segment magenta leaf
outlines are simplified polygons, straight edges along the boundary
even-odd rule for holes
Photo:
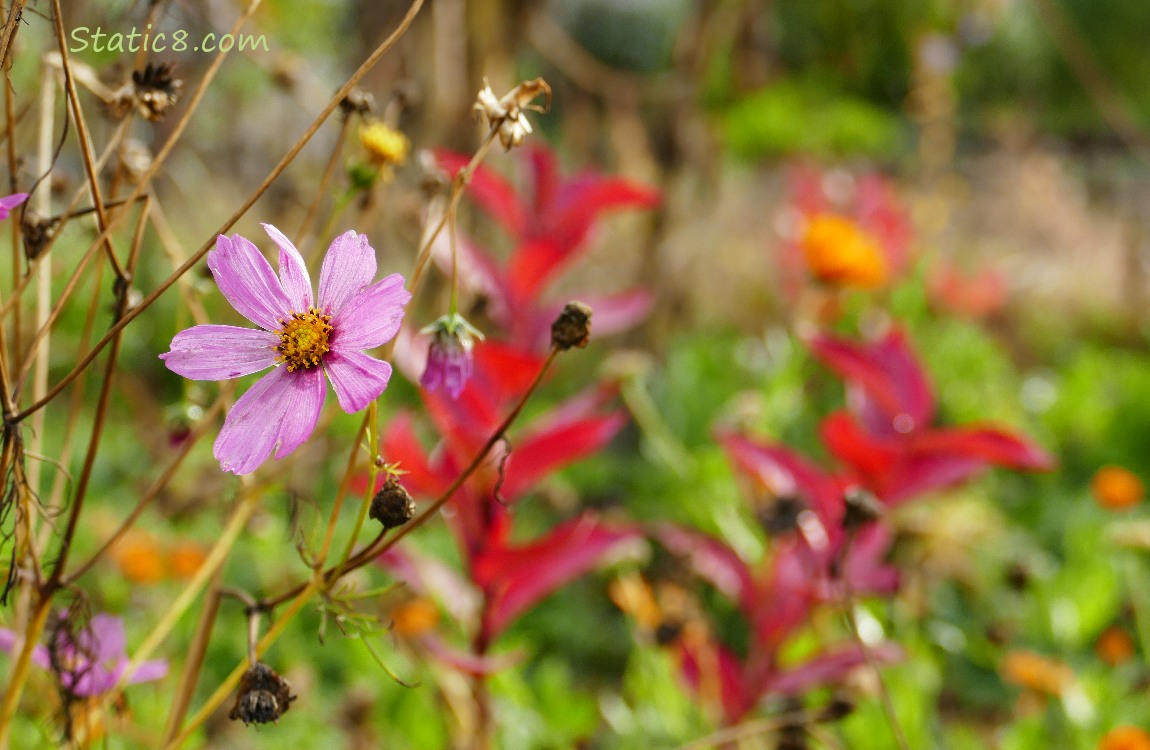
[[[652,528],[652,536],[670,551],[684,559],[695,573],[713,585],[716,589],[739,607],[749,617],[753,616],[757,605],[757,595],[750,567],[730,547],[720,540],[702,532],[668,523],[659,523]]]
[[[511,236],[516,237],[522,233],[525,225],[524,206],[510,183],[486,166],[480,165],[475,169],[468,187],[468,193],[490,216],[500,223]],[[434,153],[438,163],[453,180],[458,172],[469,163],[470,157],[444,150],[437,149]]]
[[[502,493],[509,502],[523,495],[548,475],[575,461],[585,458],[599,451],[622,427],[626,421],[626,415],[618,411],[612,414],[588,418],[564,424],[556,424],[543,431],[522,439],[520,444],[512,449],[504,468],[505,476]]]
[[[640,538],[639,532],[631,528],[609,528],[591,516],[584,516],[556,527],[544,536],[526,545],[485,551],[474,560],[472,574],[477,583],[489,592],[490,602],[486,613],[485,632],[493,638],[517,617],[543,598],[594,568],[621,545]]]
[[[761,685],[760,693],[785,694],[793,695],[801,693],[816,686],[828,684],[842,684],[850,672],[866,663],[866,657],[860,648],[853,646],[837,650],[830,651],[805,661],[801,666],[775,673]],[[903,651],[897,645],[890,643],[882,643],[869,648],[871,658],[877,663],[892,663],[903,658]]]
[[[928,426],[934,418],[935,408],[934,396],[925,374],[900,331],[894,330],[878,342],[861,344],[820,334],[812,337],[808,343],[814,355],[849,383],[861,390],[862,402],[856,408],[870,431],[880,434],[903,434]]]

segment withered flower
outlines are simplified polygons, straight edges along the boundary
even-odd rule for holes
[[[526,136],[533,131],[524,113],[525,109],[543,113],[550,109],[551,89],[545,80],[540,77],[530,81],[523,81],[501,98],[497,98],[486,79],[484,88],[479,91],[473,108],[490,128],[498,133],[499,138],[505,150],[520,145]],[[545,104],[541,106],[530,103],[541,94],[545,96]]]
[[[341,110],[346,116],[350,116],[354,114],[365,116],[371,113],[374,109],[374,98],[370,93],[358,88],[354,88],[340,101],[339,106]]]
[[[252,723],[263,724],[277,721],[289,709],[290,705],[296,698],[291,692],[290,683],[261,661],[252,666],[242,676],[235,704],[228,716],[233,720],[240,719],[247,725]]]
[[[183,85],[183,80],[174,76],[174,63],[169,62],[158,64],[148,63],[142,71],[132,71],[131,82],[125,84],[113,94],[112,105],[117,114],[122,117],[127,115],[133,108],[143,117],[150,121],[159,121],[178,102],[179,92]]]
[[[574,347],[585,348],[589,342],[591,326],[592,309],[582,302],[573,301],[566,304],[563,310],[552,324],[551,333],[551,345],[562,352]]]

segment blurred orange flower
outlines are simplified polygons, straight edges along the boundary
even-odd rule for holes
[[[130,533],[118,541],[111,550],[112,559],[124,577],[136,584],[149,584],[157,582],[164,577],[166,569],[163,553],[160,546],[153,537],[140,533]]]
[[[831,214],[819,214],[809,219],[800,242],[809,271],[819,280],[829,284],[871,289],[882,285],[887,277],[887,267],[883,252],[877,242],[855,222],[843,217]]]
[[[1095,645],[1096,654],[1105,663],[1111,666],[1116,666],[1130,660],[1135,655],[1135,644],[1129,633],[1121,626],[1115,625],[1106,629],[1099,637]]]
[[[183,542],[176,545],[168,555],[167,561],[172,575],[176,578],[186,580],[192,578],[206,559],[207,555],[203,548],[199,544],[192,542]]]
[[[1111,510],[1122,510],[1135,506],[1143,500],[1145,492],[1144,484],[1139,477],[1132,472],[1120,466],[1110,465],[1101,468],[1096,472],[1091,482],[1091,491],[1098,505]]]
[[[1099,750],[1150,750],[1150,734],[1138,727],[1130,726],[1121,726],[1113,729],[1101,739],[1098,746]]]
[[[397,607],[392,614],[392,631],[401,636],[417,636],[431,630],[437,625],[439,618],[439,611],[433,602],[424,598],[416,598]]]
[[[1073,680],[1073,672],[1066,664],[1029,651],[1011,651],[1004,656],[999,666],[1000,675],[1007,682],[1050,696],[1060,696]]]

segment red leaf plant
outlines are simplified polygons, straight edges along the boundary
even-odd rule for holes
[[[1053,458],[1027,438],[994,426],[933,427],[937,404],[931,385],[902,332],[896,329],[875,342],[861,343],[818,334],[808,342],[813,354],[847,382],[849,411],[837,411],[822,421],[822,438],[829,451],[853,471],[860,481],[889,505],[897,505],[923,493],[959,484],[992,466],[1031,471],[1050,470],[1054,464]]]
[[[461,237],[456,246],[461,285],[484,296],[488,315],[508,333],[509,340],[531,350],[547,342],[547,331],[563,304],[541,300],[546,288],[564,268],[589,248],[588,238],[602,213],[629,208],[653,208],[662,200],[658,191],[619,178],[605,177],[588,170],[569,179],[561,178],[556,154],[542,147],[525,150],[530,186],[528,192],[521,194],[504,178],[481,164],[474,173],[468,187],[470,197],[504,229],[515,246],[502,266],[487,251]],[[647,315],[653,302],[650,293],[640,288],[611,295],[576,295],[594,309],[597,336],[627,329]],[[469,162],[469,157],[442,150],[435,152],[439,164],[452,177]],[[444,237],[434,248],[436,260],[448,270],[451,266],[450,245]]]
[[[866,663],[866,656],[854,642],[829,644],[799,663],[786,664],[783,655],[793,636],[804,630],[814,609],[837,598],[828,575],[812,575],[810,549],[797,538],[781,539],[759,565],[751,566],[722,541],[701,532],[669,524],[659,524],[652,535],[671,552],[683,558],[696,575],[704,579],[734,604],[749,627],[749,641],[744,655],[709,637],[706,642],[681,637],[677,642],[682,674],[689,687],[699,695],[715,694],[720,700],[725,724],[736,725],[768,697],[796,697],[816,686],[842,684],[850,672]],[[872,557],[885,551],[886,539],[883,534],[868,534],[852,549],[846,567],[857,585],[888,589],[896,583],[896,575]],[[884,643],[869,647],[875,661],[888,662],[900,658],[901,652],[895,644]]]
[[[493,640],[521,615],[545,597],[606,561],[642,536],[635,528],[610,526],[592,513],[582,513],[528,542],[512,541],[513,506],[551,473],[599,451],[624,426],[624,413],[601,411],[610,393],[593,390],[535,418],[509,445],[505,458],[497,454],[457,490],[444,512],[459,545],[470,588],[478,593],[478,613],[473,619],[472,657],[484,657]],[[503,344],[488,342],[476,346],[474,375],[457,400],[438,392],[423,392],[425,403],[442,441],[432,452],[425,451],[417,437],[413,417],[407,413],[394,418],[383,437],[383,454],[401,466],[403,484],[415,497],[433,498],[442,493],[481,448],[534,378],[542,360]],[[419,585],[417,558],[405,553],[386,557],[381,561],[413,586]]]

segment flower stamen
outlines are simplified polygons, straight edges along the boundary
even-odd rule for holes
[[[324,354],[330,351],[329,338],[333,329],[330,324],[331,316],[325,314],[318,308],[310,307],[306,313],[293,312],[288,319],[280,319],[281,328],[279,332],[280,343],[276,348],[278,352],[277,361],[286,363],[289,373],[299,368],[308,369],[319,365]]]

